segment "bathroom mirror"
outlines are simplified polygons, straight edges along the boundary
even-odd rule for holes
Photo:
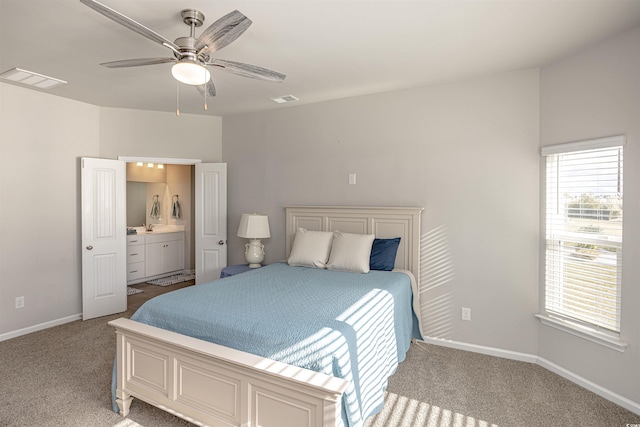
[[[127,221],[126,223],[128,227],[138,227],[145,223],[146,219],[146,183],[140,182],[127,181],[127,186],[126,190],[127,198]]]
[[[127,181],[127,186],[126,190],[127,196],[127,227],[139,227],[145,224],[165,224],[167,214],[165,211],[166,183],[152,183],[132,181]],[[153,195],[159,195],[160,207],[160,211],[159,218],[150,218],[151,207],[154,199]]]

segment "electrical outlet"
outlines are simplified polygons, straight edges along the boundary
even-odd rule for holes
[[[463,306],[462,311],[462,320],[469,321],[471,321],[471,309],[469,308],[464,308]]]
[[[16,297],[15,302],[15,308],[18,309],[24,308],[25,304],[25,301],[24,296],[19,296],[21,297]]]

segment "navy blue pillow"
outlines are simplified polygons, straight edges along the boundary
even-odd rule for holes
[[[401,238],[397,237],[398,238],[386,239],[380,239],[376,238],[373,243],[370,256],[370,269],[375,270],[390,271],[394,268],[397,251]]]

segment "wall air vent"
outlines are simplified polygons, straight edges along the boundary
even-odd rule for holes
[[[296,97],[292,95],[284,95],[284,96],[272,98],[269,99],[273,101],[273,102],[280,103],[284,103],[297,101],[300,100]]]
[[[35,87],[42,89],[48,89],[63,84],[67,84],[67,82],[65,81],[33,72],[18,68],[14,68],[1,74],[0,75],[0,79],[15,83],[18,83]]]

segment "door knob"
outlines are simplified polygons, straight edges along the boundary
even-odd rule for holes
[[[94,247],[90,245],[85,248],[88,250],[92,250],[93,248]]]
[[[225,241],[224,243],[224,240],[221,240],[217,243],[220,245],[224,245]]]

